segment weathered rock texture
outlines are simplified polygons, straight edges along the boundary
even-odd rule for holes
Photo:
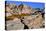
[[[6,22],[7,26],[6,24],[7,28],[6,26],[7,30],[15,30],[20,29],[24,29],[24,25],[28,26],[29,29],[37,28],[41,28],[39,27],[43,26],[44,20],[41,13],[39,12],[36,11],[38,10],[32,10],[32,8],[25,5],[21,4],[18,6],[17,6],[13,4],[6,4]],[[45,25],[44,24],[44,26],[45,26]]]

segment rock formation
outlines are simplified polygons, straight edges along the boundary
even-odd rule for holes
[[[36,11],[38,10],[33,10],[31,7],[21,4],[18,6],[17,6],[14,4],[10,4],[6,5],[6,11],[5,9],[6,13],[6,21],[7,25],[6,25],[8,30],[12,30],[13,28],[13,30],[18,29],[27,29],[40,28],[42,26],[43,26],[44,21],[43,23],[44,19],[42,18],[42,14],[38,12]],[[44,26],[45,26],[45,25],[44,24]],[[25,28],[26,27],[28,28]]]

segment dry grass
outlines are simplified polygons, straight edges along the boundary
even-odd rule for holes
[[[7,17],[6,15],[6,20],[13,20],[15,18],[20,18],[24,16],[29,16],[29,14],[24,14],[18,15],[14,14],[12,15]]]

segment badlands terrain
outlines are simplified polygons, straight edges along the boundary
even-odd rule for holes
[[[44,13],[39,12],[38,10],[34,10],[32,7],[22,4],[18,5],[18,6],[14,4],[6,4],[5,10],[6,8],[5,12],[6,14],[5,18],[6,16],[5,20],[6,18],[6,23],[5,27],[6,25],[6,30],[15,30],[28,29],[35,29],[44,28],[45,26],[45,24]]]

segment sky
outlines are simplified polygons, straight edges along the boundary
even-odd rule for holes
[[[10,2],[12,4],[13,3],[17,5],[20,5],[22,3],[33,8],[44,8],[45,6],[45,4],[44,3],[36,2],[28,2],[16,1],[7,1],[8,5]]]

